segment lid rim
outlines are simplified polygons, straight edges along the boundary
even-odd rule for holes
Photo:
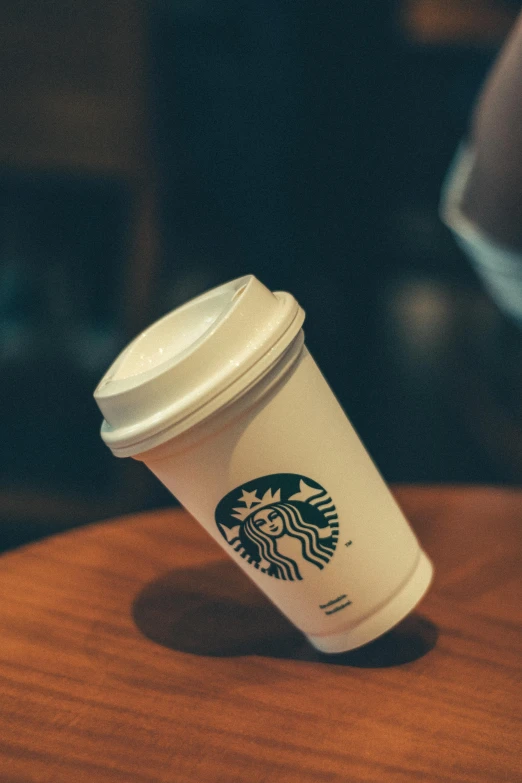
[[[104,416],[100,436],[116,456],[134,456],[181,434],[244,394],[274,367],[300,332],[305,316],[302,309],[292,295],[284,292],[272,293],[253,276],[243,277],[205,293],[155,322],[125,348],[109,369],[93,394]],[[125,356],[129,357],[129,348],[137,343],[160,323],[191,305],[202,303],[202,318],[206,317],[204,302],[216,296],[216,291],[224,295],[223,311],[219,313],[214,323],[190,344],[187,353],[184,349],[144,372],[110,380],[119,369],[125,369]],[[153,359],[158,346],[165,346],[177,329],[192,328],[189,314],[188,321],[175,319],[149,341],[144,343],[134,356],[130,357],[129,372],[150,355]],[[241,296],[236,296],[241,287],[245,289]],[[197,309],[195,315],[197,324],[200,314]]]
[[[270,363],[262,363],[262,359],[267,356],[269,352],[277,347],[280,341],[271,346],[260,360],[246,368],[242,374],[233,378],[229,384],[210,397],[203,397],[197,407],[187,410],[177,418],[168,408],[161,417],[153,413],[149,418],[128,427],[126,433],[122,427],[112,429],[105,419],[101,427],[101,436],[105,443],[116,456],[132,456],[148,450],[188,431],[210,415],[217,412],[233,401],[248,393],[254,385],[273,369],[299,334],[304,320],[304,312],[299,308],[301,312],[296,314],[294,321],[297,328],[289,340],[286,340]],[[258,372],[252,377],[242,390],[232,395],[228,394],[231,389],[258,367]],[[154,440],[154,444],[141,447],[150,440]],[[212,404],[222,399],[216,406]],[[162,438],[168,433],[168,437]]]

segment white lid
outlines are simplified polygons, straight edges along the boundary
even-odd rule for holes
[[[103,377],[93,395],[104,417],[101,433],[104,441],[117,456],[132,456],[161,444],[191,427],[241,394],[268,371],[300,331],[305,314],[290,293],[272,293],[253,276],[248,275],[205,293],[165,316],[144,331],[125,348]]]

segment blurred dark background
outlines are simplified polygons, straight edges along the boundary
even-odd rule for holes
[[[521,338],[485,295],[437,215],[441,184],[466,127],[475,96],[521,5],[497,0],[409,0],[367,3],[296,0],[5,0],[0,11],[0,415],[1,427],[0,548],[8,548],[51,532],[111,515],[174,502],[140,464],[113,458],[99,438],[100,415],[92,399],[93,388],[119,350],[150,321],[207,288],[251,272],[272,289],[290,290],[307,310],[307,342],[387,481],[519,483],[522,465],[516,395],[522,362]]]

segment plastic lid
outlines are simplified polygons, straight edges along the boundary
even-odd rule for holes
[[[300,331],[305,314],[290,293],[272,293],[253,276],[249,275],[225,284],[198,297],[160,319],[131,342],[110,367],[95,391],[94,397],[104,417],[101,434],[106,443],[117,456],[131,456],[154,447],[183,432],[238,396],[269,370]]]

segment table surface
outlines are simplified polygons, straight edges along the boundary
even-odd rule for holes
[[[364,648],[334,657],[323,656],[311,649],[195,522],[182,510],[170,509],[108,521],[33,544],[0,557],[0,778],[3,783],[267,783],[278,783],[455,781],[472,783],[522,780],[520,530],[522,515],[522,491],[464,487],[397,487],[395,493],[436,567],[435,583],[421,606],[395,629]]]

